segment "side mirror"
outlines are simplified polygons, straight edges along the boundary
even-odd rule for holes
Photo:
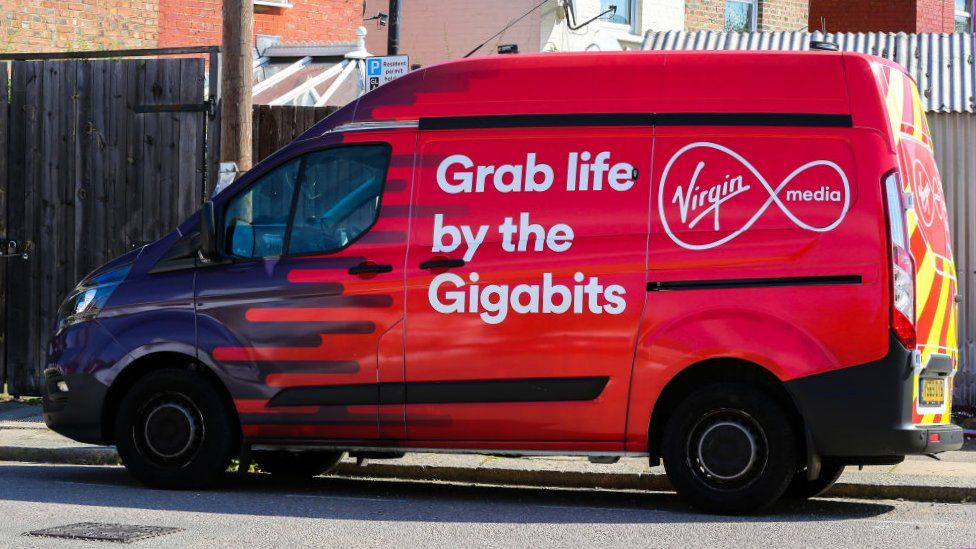
[[[217,248],[217,239],[216,216],[213,201],[206,201],[201,208],[201,214],[200,229],[201,233],[200,246],[200,255],[202,260],[212,261],[218,259],[220,255]]]

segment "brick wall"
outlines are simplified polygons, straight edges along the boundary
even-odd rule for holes
[[[822,16],[826,19],[827,32],[952,32],[954,27],[954,0],[861,0],[854,2],[847,0],[810,0],[809,23],[811,30],[820,30]]]
[[[807,0],[760,0],[757,4],[757,17],[758,31],[783,31],[806,30],[808,19]],[[690,0],[685,3],[685,26],[688,31],[710,30],[719,31],[724,30],[726,0]]]
[[[358,0],[291,0],[293,7],[285,8],[255,6],[254,30],[256,34],[279,35],[286,43],[312,42],[319,43],[355,41],[355,28],[361,24],[362,3]],[[157,0],[159,4],[160,19],[159,47],[220,44],[222,0]]]
[[[0,52],[28,52],[155,47],[158,36],[158,0],[0,0]]]
[[[685,2],[685,24],[686,30],[691,31],[709,30],[718,31],[724,30],[725,18],[725,0],[695,0]]]
[[[806,30],[808,22],[808,0],[766,0],[758,3],[758,26],[760,31],[799,31]]]
[[[953,0],[919,0],[917,6],[917,12],[915,32],[954,32],[954,18],[955,8]]]
[[[220,44],[222,0],[0,0],[0,52],[26,52],[167,47]],[[281,36],[284,42],[355,42],[355,27],[361,24],[362,0],[292,0],[293,7],[288,9],[262,6],[255,6],[255,33]]]

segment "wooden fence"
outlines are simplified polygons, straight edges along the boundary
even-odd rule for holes
[[[204,111],[178,111],[174,105],[204,105],[204,60],[199,58],[173,59],[74,60],[15,61],[0,72],[0,81],[9,81],[9,103],[3,100],[1,132],[7,146],[0,149],[0,195],[7,199],[0,207],[4,238],[32,242],[29,259],[5,259],[5,303],[3,309],[4,375],[11,393],[38,394],[41,389],[41,367],[60,303],[81,278],[98,266],[129,249],[133,244],[162,237],[198,208],[203,196],[205,126]]]
[[[33,243],[29,259],[0,259],[0,380],[13,395],[40,395],[43,362],[59,305],[78,281],[93,269],[140,243],[162,237],[198,208],[204,197],[204,182],[219,144],[214,138],[220,121],[206,119],[204,61],[199,58],[153,59],[16,61],[0,64],[0,84],[0,244],[9,239]],[[260,161],[298,136],[335,108],[255,106],[254,111],[254,160]]]
[[[255,163],[267,157],[291,141],[326,116],[335,111],[336,107],[308,107],[255,105],[253,111],[253,124],[252,128],[253,140],[252,156]]]

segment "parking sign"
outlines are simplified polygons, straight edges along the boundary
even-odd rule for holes
[[[379,86],[406,74],[409,70],[409,60],[408,56],[403,55],[401,56],[384,56],[370,57],[365,59],[366,67],[366,91],[371,91]]]

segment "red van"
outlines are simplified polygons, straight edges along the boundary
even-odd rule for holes
[[[213,483],[244,448],[266,471],[313,475],[331,469],[343,454],[392,456],[405,451],[454,451],[520,455],[645,456],[664,465],[678,494],[704,510],[733,513],[757,510],[784,496],[807,497],[823,492],[847,465],[897,463],[906,455],[959,449],[962,431],[949,423],[952,380],[957,364],[955,274],[942,187],[916,85],[901,67],[876,57],[834,52],[626,53],[505,56],[454,62],[418,70],[354,101],[254,168],[167,237],[109,263],[84,280],[63,306],[47,363],[46,419],[51,428],[81,441],[116,444],[128,471],[152,486],[192,487]]]

